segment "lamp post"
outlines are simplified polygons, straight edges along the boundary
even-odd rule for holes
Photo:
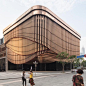
[[[32,63],[35,65],[35,77],[36,75],[36,69],[38,62],[35,61],[35,62]]]

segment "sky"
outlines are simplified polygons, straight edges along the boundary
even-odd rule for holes
[[[85,54],[86,52],[86,0],[0,0],[0,38],[4,37],[3,36],[3,29],[13,22],[14,21],[21,15],[31,7],[35,5],[42,5],[48,8],[49,9],[64,21],[69,25],[81,35],[80,46],[80,51],[83,46],[85,49]]]

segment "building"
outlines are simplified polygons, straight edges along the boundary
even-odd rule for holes
[[[6,48],[4,42],[4,38],[3,38],[1,39],[0,40],[0,71],[5,71],[6,67],[6,63],[5,65],[6,61]]]
[[[61,70],[61,65],[62,64],[58,63],[58,59],[56,59],[56,55],[60,52],[66,52],[70,54],[68,55],[76,55],[76,56],[80,55],[80,39],[81,37],[79,33],[78,33],[71,27],[67,24],[61,19],[51,11],[47,8],[43,6],[37,5],[32,7],[24,13],[12,23],[3,30],[4,38],[4,43],[6,47],[6,57],[8,61],[8,69],[26,69],[26,68],[30,69],[31,64],[33,67],[34,68],[33,62],[36,61],[39,63],[37,67],[37,70]]]
[[[86,48],[82,47],[80,55],[85,55],[85,49]]]

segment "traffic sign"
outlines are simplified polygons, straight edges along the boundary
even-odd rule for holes
[[[85,56],[83,55],[79,55],[81,56],[77,56],[77,58],[83,58]]]

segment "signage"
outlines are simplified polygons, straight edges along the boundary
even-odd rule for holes
[[[77,56],[77,58],[83,58],[85,56],[83,55],[79,55],[81,56]]]

